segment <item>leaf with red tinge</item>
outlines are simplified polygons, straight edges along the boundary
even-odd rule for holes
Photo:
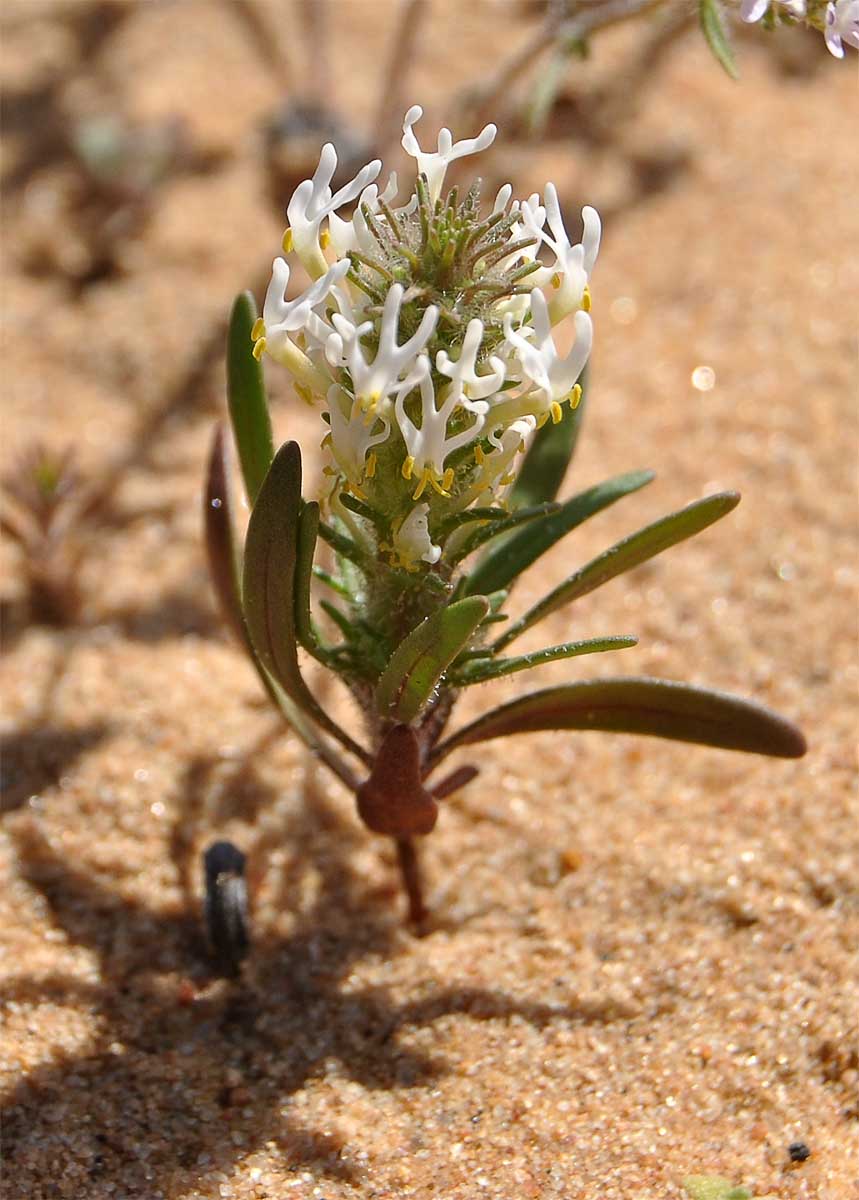
[[[297,637],[303,646],[312,652],[316,650],[318,642],[312,623],[310,607],[310,594],[313,571],[313,560],[317,539],[319,524],[319,506],[317,502],[311,501],[303,504],[299,515],[297,537],[295,590],[295,617]]]
[[[210,451],[204,496],[205,543],[211,578],[223,615],[240,642],[247,642],[242,613],[239,556],[235,534],[230,484],[230,469],[226,435],[223,424],[219,423],[216,427]]]
[[[642,734],[697,744],[787,758],[799,758],[807,751],[803,734],[788,721],[760,705],[730,695],[673,682],[644,678],[620,678],[612,680],[584,682],[545,689],[519,698],[492,711],[453,734],[436,748],[429,760],[435,764],[457,747],[509,735],[544,730],[592,730]]]

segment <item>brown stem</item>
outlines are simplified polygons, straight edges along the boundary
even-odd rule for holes
[[[409,910],[409,921],[420,929],[428,914],[428,910],[424,907],[422,881],[419,862],[415,845],[412,839],[396,839],[397,854],[403,883],[408,898]]]

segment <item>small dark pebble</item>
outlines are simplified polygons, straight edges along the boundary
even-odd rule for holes
[[[221,972],[229,977],[237,975],[249,949],[247,890],[244,877],[245,855],[229,842],[216,842],[204,853],[204,867],[206,886],[205,917],[209,942]]]
[[[788,1148],[788,1154],[791,1162],[799,1163],[807,1160],[811,1156],[811,1151],[807,1144],[801,1141],[797,1141],[790,1144]]]

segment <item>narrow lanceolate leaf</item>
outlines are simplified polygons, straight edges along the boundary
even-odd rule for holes
[[[474,507],[452,515],[441,522],[435,535],[437,539],[445,539],[457,529],[463,525],[475,522],[503,519],[510,515],[506,509],[498,507]]]
[[[394,652],[377,685],[376,694],[377,709],[382,716],[407,724],[415,718],[429,699],[447,667],[468,643],[474,632],[489,610],[489,602],[484,596],[473,596],[453,603],[428,617],[409,634]]]
[[[699,20],[703,33],[713,55],[731,78],[737,79],[739,74],[732,49],[725,28],[722,5],[719,0],[699,0]]]
[[[246,538],[243,583],[243,603],[246,622],[252,644],[264,667],[280,684],[291,700],[360,759],[369,762],[369,756],[323,712],[305,685],[298,666],[295,608],[295,586],[299,515],[301,503],[301,459],[298,443],[288,442],[278,451],[259,493],[251,515]]]
[[[507,629],[492,647],[497,653],[526,630],[551,613],[655,556],[674,545],[698,533],[734,509],[741,499],[737,492],[726,492],[707,497],[659,520],[618,542],[577,571]]]
[[[517,576],[570,531],[598,512],[649,483],[655,477],[652,471],[636,471],[616,477],[576,495],[555,511],[529,522],[525,527],[505,540],[503,544],[491,550],[469,575],[465,588],[467,594],[487,594],[508,587]]]
[[[514,510],[554,500],[560,489],[576,447],[585,406],[584,395],[574,410],[565,412],[562,420],[557,425],[550,421],[544,424],[534,436],[510,493],[510,500]],[[579,382],[586,388],[584,375]]]
[[[251,641],[242,612],[239,556],[234,530],[226,433],[222,425],[217,427],[211,450],[204,501],[207,556],[214,586],[224,615],[240,642],[245,646],[257,672],[272,701],[285,720],[311,749],[349,787],[356,785],[352,773],[328,745],[321,741],[302,711],[275,681],[262,663]]]
[[[296,634],[299,642],[309,650],[313,651],[317,649],[318,641],[312,627],[310,607],[310,590],[313,571],[313,560],[319,524],[319,504],[313,501],[303,504],[299,513],[297,535],[295,585],[295,616]]]
[[[546,503],[527,508],[522,508],[480,525],[477,529],[467,532],[463,531],[463,535],[456,548],[446,554],[446,560],[455,565],[474,552],[490,540],[508,532],[521,525],[560,510],[561,506],[553,503]]]
[[[437,747],[430,759],[433,764],[460,746],[509,735],[550,729],[591,730],[641,734],[710,746],[788,758],[801,757],[807,748],[802,734],[795,726],[762,706],[736,697],[683,684],[645,678],[620,678],[612,680],[583,682],[538,691],[499,707],[458,731]]]
[[[274,456],[272,432],[262,367],[254,356],[251,334],[257,319],[257,312],[254,298],[250,292],[243,292],[235,300],[231,313],[227,345],[227,390],[230,416],[248,499],[253,506]]]
[[[637,645],[638,639],[633,636],[612,636],[566,643],[515,657],[491,660],[477,659],[470,661],[456,671],[449,679],[453,686],[467,686],[555,661],[583,655],[627,648]]]
[[[230,485],[230,471],[226,432],[223,425],[219,423],[215,430],[209,457],[204,498],[204,522],[207,559],[213,585],[223,616],[240,642],[247,642],[242,613],[239,556],[235,533]]]

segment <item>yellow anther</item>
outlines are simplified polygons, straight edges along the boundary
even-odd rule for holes
[[[475,447],[475,461],[481,467],[485,461],[485,453],[481,445],[478,443]]]
[[[592,299],[589,287],[586,285],[583,292],[581,307],[583,311],[590,312],[592,305]]]
[[[537,429],[542,428],[546,423],[549,417],[549,412],[540,415],[537,419]]]
[[[559,272],[555,272],[551,278],[551,284],[554,289],[559,289],[561,285],[562,280],[562,276]]]
[[[415,461],[414,456],[408,455],[404,461],[401,470],[402,477],[406,480],[410,480],[412,477]]]
[[[322,473],[327,476],[332,477],[338,476],[339,472],[334,468],[329,465],[325,465],[322,470]]]
[[[320,246],[323,251],[327,248],[330,243],[331,238],[330,231],[326,228],[320,232],[319,239]]]
[[[500,485],[507,485],[511,483],[515,480],[515,474],[509,473],[501,478],[499,481]]]
[[[444,473],[442,480],[442,488],[449,492],[454,480],[454,472],[453,468],[448,468]]]
[[[571,391],[568,398],[571,409],[575,410],[578,406],[582,398],[583,390],[580,384],[576,384]]]
[[[328,432],[321,441],[320,446],[322,448],[326,448],[332,444],[332,436],[331,432]]]
[[[367,478],[372,478],[375,476],[377,464],[377,456],[375,452],[371,452],[367,460],[365,472]]]
[[[252,352],[254,357],[257,361],[260,361],[266,348],[266,337],[260,337],[255,341]]]
[[[262,317],[258,317],[252,328],[251,335],[251,340],[255,342],[265,335],[265,323]]]
[[[345,485],[348,490],[361,500],[367,500],[366,493],[361,490],[357,485],[350,481]]]
[[[425,467],[420,481],[413,495],[413,500],[418,500],[421,496],[431,480],[431,473],[429,468]]]
[[[282,243],[282,248],[284,253],[287,254],[291,253],[293,249],[293,235],[291,229],[287,228],[283,234]]]
[[[560,423],[563,417],[561,405],[556,401],[551,404],[551,414],[553,423],[556,424]]]
[[[308,386],[300,382],[296,381],[294,385],[296,391],[299,396],[308,406],[313,407],[313,395]]]

